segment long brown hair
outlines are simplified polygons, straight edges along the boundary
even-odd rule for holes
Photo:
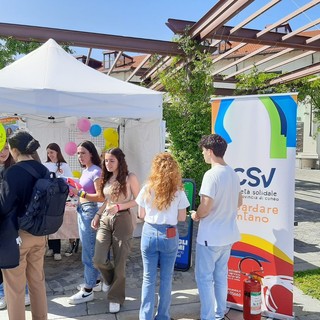
[[[61,163],[66,163],[66,161],[63,156],[61,150],[61,149],[57,143],[50,143],[46,148],[46,150],[49,149],[57,152],[57,163],[58,171],[60,171]],[[51,162],[51,161],[47,154],[47,158],[46,162]]]
[[[97,166],[101,167],[101,159],[94,144],[90,141],[88,140],[86,140],[77,145],[82,147],[89,151],[89,152],[91,155],[91,160],[92,164],[96,165]],[[80,162],[81,167],[85,167],[83,164],[82,166]]]
[[[112,177],[113,173],[108,171],[106,168],[105,163],[104,165],[105,154],[110,154],[114,156],[118,161],[118,173],[116,179],[117,183],[113,185],[112,195],[115,199],[116,201],[122,193],[126,198],[127,194],[127,177],[129,173],[127,164],[125,159],[125,155],[121,149],[119,148],[113,148],[104,152],[102,156],[103,161],[102,168],[102,173],[101,175],[102,179],[100,188],[102,195],[103,193],[103,189],[105,185],[109,180]]]

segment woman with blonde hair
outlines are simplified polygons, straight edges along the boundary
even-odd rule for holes
[[[138,211],[140,219],[144,219],[144,224],[141,239],[141,249],[143,264],[143,280],[141,298],[141,303],[139,317],[140,320],[170,320],[170,310],[171,298],[172,278],[178,247],[178,243],[179,237],[177,227],[178,221],[185,221],[186,217],[186,209],[190,204],[184,191],[180,170],[178,164],[171,154],[167,153],[160,153],[154,159],[152,165],[151,172],[146,184],[141,190],[136,200],[139,207]],[[160,276],[159,299],[156,317],[153,316],[154,311],[155,291],[158,262],[160,266]]]

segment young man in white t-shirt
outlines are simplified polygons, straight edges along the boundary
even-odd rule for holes
[[[199,194],[201,198],[197,211],[192,213],[192,220],[200,222],[198,230],[196,250],[196,258],[195,275],[198,287],[201,305],[201,320],[214,320],[223,319],[226,311],[228,262],[230,255],[232,244],[240,239],[240,234],[236,223],[237,209],[242,203],[239,178],[233,169],[227,165],[223,158],[227,147],[226,141],[220,136],[216,134],[211,134],[202,138],[199,144],[206,163],[211,164],[211,168],[204,175]]]

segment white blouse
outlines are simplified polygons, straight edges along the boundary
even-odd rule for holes
[[[139,206],[144,208],[146,213],[145,218],[144,216],[144,221],[153,224],[162,224],[177,225],[178,221],[178,209],[184,209],[190,206],[190,204],[184,191],[182,190],[177,191],[173,200],[168,208],[164,210],[160,211],[155,208],[152,205],[154,194],[151,196],[149,201],[146,201],[146,196],[145,198],[144,194],[146,187],[144,186],[139,193],[135,200]]]
[[[71,170],[68,164],[63,162],[61,163],[60,164],[60,169],[58,172],[58,167],[57,163],[50,162],[47,162],[43,163],[48,169],[51,173],[52,172],[56,173],[57,178],[58,177],[62,176],[67,177],[73,177],[72,171]]]

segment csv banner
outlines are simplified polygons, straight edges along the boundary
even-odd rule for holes
[[[293,243],[295,171],[297,94],[276,94],[270,95],[243,96],[217,99],[212,99],[212,132],[223,136],[229,144],[225,157],[226,162],[238,173],[241,183],[241,190],[243,197],[243,205],[238,209],[237,220],[241,235],[241,241],[233,245],[229,266],[228,281],[229,286],[228,295],[228,301],[231,307],[241,308],[243,304],[243,283],[248,277],[243,274],[256,271],[264,277],[262,281],[261,300],[263,315],[279,319],[293,319],[293,257],[294,250]],[[251,308],[255,310],[260,297],[251,300]],[[242,258],[246,258],[241,265],[242,273],[239,269],[239,263]]]

